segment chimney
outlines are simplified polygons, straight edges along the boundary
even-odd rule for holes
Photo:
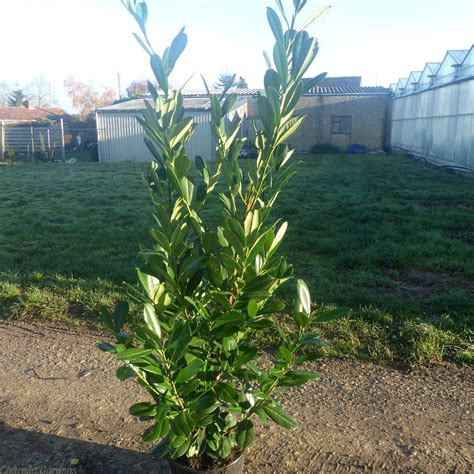
[[[27,100],[23,101],[23,106],[28,109],[30,110],[34,109],[34,107],[32,103],[28,98]]]

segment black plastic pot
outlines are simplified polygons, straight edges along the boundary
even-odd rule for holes
[[[178,463],[171,459],[168,459],[171,474],[201,474],[199,473],[208,474],[242,474],[245,460],[245,453],[242,453],[239,457],[230,464],[221,468],[206,471],[196,470],[186,467]]]

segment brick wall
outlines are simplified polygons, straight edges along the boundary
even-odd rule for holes
[[[358,96],[306,96],[301,99],[297,108],[297,114],[306,115],[306,120],[301,128],[290,141],[291,145],[295,147],[298,152],[310,150],[313,145],[323,143],[331,143],[346,151],[348,145],[357,143],[366,146],[369,151],[383,148],[385,144],[385,138],[387,111],[389,95],[360,95]],[[331,116],[352,116],[352,130],[350,134],[331,134]]]

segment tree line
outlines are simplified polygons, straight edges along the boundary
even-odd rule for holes
[[[122,101],[129,99],[142,97],[148,94],[148,80],[133,80],[125,89],[125,95],[119,95],[113,88],[99,88],[91,82],[83,82],[72,76],[68,76],[64,81],[63,86],[72,103],[73,108],[79,111],[80,118],[85,119],[96,109],[110,105],[118,100]],[[25,105],[25,101],[29,101],[32,106],[38,108],[53,107],[57,102],[52,89],[51,84],[45,76],[37,75],[30,82],[22,86],[18,84],[13,85],[5,81],[0,81],[0,107],[20,107]],[[232,87],[243,89],[248,87],[246,80],[241,76],[227,72],[220,74],[214,86],[218,88],[228,89]]]

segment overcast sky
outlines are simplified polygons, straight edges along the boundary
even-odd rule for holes
[[[0,43],[1,47],[0,80],[23,84],[42,73],[51,83],[59,104],[71,110],[62,86],[64,78],[71,75],[85,81],[93,81],[96,86],[117,88],[117,73],[121,72],[123,88],[133,80],[150,77],[147,58],[131,35],[137,28],[119,0],[0,0]],[[328,15],[312,28],[320,43],[320,52],[310,75],[325,71],[332,75],[362,75],[364,85],[387,85],[409,75],[410,70],[421,70],[427,61],[441,61],[447,49],[468,49],[473,42],[474,0],[309,0],[304,14],[309,16],[320,8],[329,5],[333,6]],[[177,85],[193,73],[203,73],[212,84],[220,73],[227,70],[244,76],[251,87],[260,87],[265,69],[262,50],[272,48],[272,37],[266,22],[265,7],[272,4],[273,0],[149,0],[150,13],[149,30],[155,49],[162,51],[179,29],[186,25],[190,43],[172,78]],[[201,87],[197,77],[192,86]]]

